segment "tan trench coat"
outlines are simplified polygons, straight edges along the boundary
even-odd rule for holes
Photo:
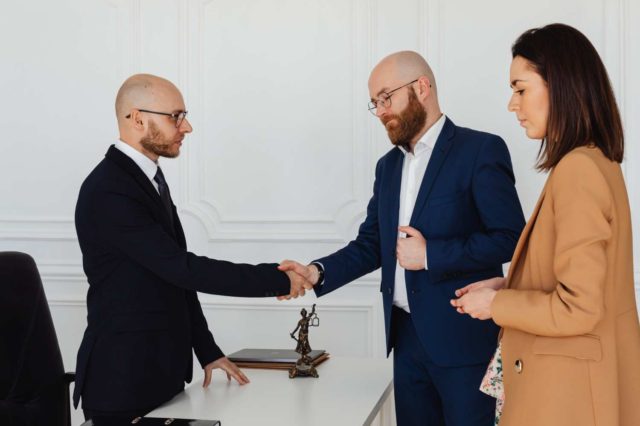
[[[522,234],[513,257],[506,289],[498,292],[491,306],[494,321],[503,327],[502,341],[505,394],[505,406],[499,426],[640,426],[640,333],[634,288],[631,223],[628,199],[620,165],[607,159],[597,147],[576,148],[565,156],[550,174],[532,216]]]

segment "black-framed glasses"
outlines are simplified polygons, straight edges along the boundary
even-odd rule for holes
[[[382,92],[376,100],[371,100],[368,104],[368,109],[373,115],[377,116],[377,109],[381,104],[385,108],[389,108],[391,105],[391,97],[393,93],[397,91],[418,81],[420,79],[416,79],[412,81],[394,89],[387,92]]]
[[[138,109],[138,111],[148,113],[167,116],[171,118],[175,123],[175,128],[179,128],[186,117],[189,111],[182,111],[175,113],[170,113],[160,112],[142,109]],[[129,113],[125,118],[129,119],[132,116]]]

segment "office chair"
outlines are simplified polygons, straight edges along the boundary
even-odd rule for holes
[[[58,343],[49,308],[38,270],[34,261],[29,255],[17,252],[0,252],[0,425],[7,426],[70,426],[69,383],[74,380],[74,373],[65,373]]]

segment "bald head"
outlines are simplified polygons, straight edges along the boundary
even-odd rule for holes
[[[426,77],[435,91],[436,86],[434,74],[427,62],[421,55],[413,51],[401,51],[389,55],[382,59],[374,68],[371,73],[370,79],[383,77],[387,80],[392,80],[398,84],[403,84],[421,77]]]
[[[166,79],[150,74],[137,74],[130,77],[123,83],[118,92],[116,99],[115,108],[119,125],[131,111],[133,109],[148,109],[152,110],[157,107],[168,99],[178,97],[182,100],[182,96],[176,86]]]

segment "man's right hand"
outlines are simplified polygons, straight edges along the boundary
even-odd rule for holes
[[[317,267],[310,265],[306,266],[292,260],[283,260],[279,266],[278,269],[286,273],[289,277],[291,284],[291,294],[284,296],[279,296],[278,300],[287,300],[305,295],[305,290],[311,290],[318,280],[319,274]]]

